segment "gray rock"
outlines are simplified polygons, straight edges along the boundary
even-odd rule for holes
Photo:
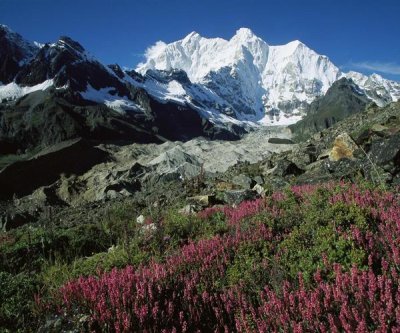
[[[379,165],[384,165],[390,163],[392,160],[396,166],[400,168],[400,134],[398,133],[393,135],[387,139],[379,139],[372,143],[370,151],[370,157],[373,162]]]
[[[243,174],[240,174],[240,175],[233,177],[232,182],[233,184],[238,186],[244,189],[250,189],[254,186],[256,182],[248,176]]]
[[[300,169],[296,164],[284,158],[284,159],[279,160],[271,172],[271,175],[276,176],[284,177],[290,175],[298,176],[304,172],[304,170]]]
[[[224,192],[224,201],[230,205],[237,205],[244,201],[249,200],[253,200],[257,197],[257,193],[256,192],[251,190],[246,189],[244,190],[229,190]]]
[[[162,153],[150,162],[149,163],[150,166],[153,166],[154,170],[157,174],[162,175],[170,180],[183,180],[192,178],[200,174],[201,170],[201,163],[196,157],[184,152],[180,146],[176,146],[169,150]]]
[[[252,190],[256,192],[259,196],[264,197],[265,197],[265,190],[261,185],[257,184],[253,187],[253,189]]]
[[[268,189],[269,190],[275,191],[276,190],[282,189],[288,186],[290,184],[283,178],[278,176],[274,176],[272,177],[271,177],[267,180],[265,185]]]
[[[152,223],[142,226],[141,230],[144,232],[153,232],[157,230],[157,225],[155,223]]]
[[[207,207],[214,204],[216,200],[214,195],[199,195],[197,196],[189,197],[188,200],[191,204],[203,206],[201,207]]]
[[[264,180],[262,176],[256,176],[255,175],[254,180],[257,184],[262,185],[264,184]]]
[[[141,224],[143,224],[145,220],[145,217],[143,215],[139,215],[136,219],[136,223]]]
[[[379,136],[385,136],[386,133],[388,129],[387,127],[379,124],[375,124],[371,126],[371,131],[375,134]]]
[[[194,206],[196,205],[191,205],[189,204],[187,205],[181,209],[180,208],[179,213],[186,215],[190,215],[196,213],[198,211],[198,207]]]
[[[268,139],[268,143],[275,144],[294,144],[294,142],[292,140],[284,138],[279,138],[273,137]]]

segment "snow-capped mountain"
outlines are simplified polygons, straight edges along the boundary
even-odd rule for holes
[[[162,132],[162,127],[167,123],[172,126],[179,123],[182,128],[190,122],[196,129],[196,133],[204,134],[204,129],[216,128],[240,134],[244,128],[258,124],[275,125],[295,123],[302,118],[310,103],[327,92],[334,82],[343,77],[351,78],[369,99],[383,105],[400,98],[400,83],[387,80],[376,74],[369,76],[354,72],[343,73],[325,56],[318,54],[299,41],[294,41],[285,45],[271,46],[248,29],[241,27],[229,41],[219,38],[205,38],[194,32],[179,41],[168,44],[158,42],[147,50],[145,62],[138,65],[136,70],[123,70],[117,65],[106,66],[91,55],[77,42],[68,37],[61,37],[54,43],[41,44],[27,41],[4,25],[0,27],[0,101],[9,102],[36,91],[55,90],[69,98],[71,103],[104,105],[124,115],[146,118],[146,126],[157,129],[158,133]],[[174,133],[168,129],[168,136]]]
[[[39,45],[30,43],[17,34],[12,32],[9,28],[5,28],[9,35],[13,36],[21,50],[27,50],[25,60],[18,69],[8,84],[0,85],[0,100],[13,100],[29,93],[50,88],[69,90],[80,94],[83,99],[104,104],[119,110],[135,110],[139,109],[129,98],[129,90],[125,82],[118,77],[114,70],[104,65],[91,55],[77,42],[66,36],[61,36],[57,42]],[[6,54],[13,55],[15,51],[10,49]]]
[[[299,41],[294,41],[285,45],[273,46],[269,45],[247,28],[240,28],[230,40],[202,37],[197,33],[193,32],[181,40],[168,44],[158,42],[147,50],[145,62],[138,65],[137,71],[143,75],[149,70],[166,70],[179,69],[185,71],[192,82],[206,87],[213,93],[221,98],[226,105],[220,111],[237,119],[260,120],[266,115],[264,123],[290,123],[299,120],[302,112],[316,97],[324,95],[330,86],[341,77],[350,77],[363,90],[369,98],[382,105],[400,98],[400,83],[387,80],[375,74],[368,77],[358,73],[343,73],[325,56],[318,54]]]
[[[373,74],[368,76],[352,71],[345,74],[346,77],[352,79],[358,86],[362,88],[367,97],[376,102],[378,106],[383,106],[393,101],[396,101],[400,99],[400,86],[399,82],[388,80],[377,74]]]
[[[190,101],[191,97],[197,98],[204,89],[191,83],[184,72],[174,71],[167,73],[156,71],[151,75],[143,76],[134,71],[124,71],[117,65],[106,66],[91,55],[76,41],[68,37],[60,37],[56,42],[37,45],[25,41],[19,36],[15,47],[6,49],[5,59],[16,59],[20,61],[14,72],[10,71],[9,62],[3,65],[11,78],[0,83],[0,153],[12,153],[40,147],[79,137],[99,141],[119,140],[131,142],[160,142],[168,140],[179,140],[184,141],[201,136],[213,139],[238,139],[240,134],[244,132],[242,126],[235,125],[236,119],[226,117],[221,121],[218,113],[213,117],[206,112],[201,101]],[[29,49],[26,45],[34,45],[31,53],[21,51]],[[9,37],[12,32],[7,28],[7,43],[13,39]],[[211,101],[218,99],[207,96]]]

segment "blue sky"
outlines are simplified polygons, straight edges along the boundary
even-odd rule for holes
[[[282,0],[278,1],[258,0],[73,0],[0,0],[0,21],[29,39],[44,42],[54,41],[61,35],[67,35],[77,40],[94,55],[105,63],[117,63],[123,66],[133,67],[142,60],[145,49],[159,40],[170,42],[182,38],[193,30],[207,37],[221,37],[229,39],[239,27],[248,27],[271,45],[283,44],[297,38],[319,53],[328,55],[332,61],[346,71],[352,69],[366,73],[377,72],[388,78],[400,81],[400,0]]]

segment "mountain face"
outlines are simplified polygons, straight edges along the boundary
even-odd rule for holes
[[[107,87],[113,87],[118,93],[127,95],[128,91],[124,84],[116,77],[114,73],[88,54],[82,46],[77,42],[68,37],[62,36],[56,43],[44,45],[30,62],[25,65],[18,73],[15,78],[15,82],[20,85],[27,86],[32,86],[37,85],[51,78],[56,87],[60,87],[67,86],[75,91],[85,91],[88,85],[97,90]]]
[[[222,127],[214,124],[194,107],[174,97],[180,95],[178,79],[183,85],[191,85],[185,73],[173,72],[169,73],[155,72],[151,75],[143,76],[133,71],[124,71],[117,65],[105,66],[92,56],[77,42],[68,37],[60,37],[57,42],[36,46],[36,44],[27,42],[7,28],[3,28],[4,34],[2,42],[10,47],[1,50],[5,63],[4,78],[0,88],[0,147],[0,154],[21,152],[51,145],[66,140],[82,137],[86,139],[103,141],[114,140],[141,142],[160,142],[168,140],[188,140],[194,137],[203,136],[214,139],[237,139],[243,130],[234,124]]]
[[[374,101],[381,106],[400,98],[400,84],[383,78],[375,74],[368,77],[356,72],[342,73],[327,57],[318,54],[299,41],[295,41],[282,46],[271,46],[247,29],[241,28],[229,41],[219,38],[205,38],[196,33],[191,33],[182,40],[169,44],[159,42],[146,51],[146,61],[135,70],[124,70],[116,64],[106,66],[91,55],[76,41],[64,36],[54,43],[40,44],[27,41],[7,27],[0,25],[0,152],[13,152],[32,148],[36,145],[44,146],[77,137],[99,140],[124,140],[140,142],[156,142],[168,140],[188,140],[194,137],[203,136],[213,139],[236,139],[250,127],[261,124],[268,125],[285,125],[297,122],[307,113],[313,114],[315,107],[310,108],[311,102],[323,97],[340,78],[349,78],[364,101]]]
[[[325,56],[318,54],[299,41],[294,41],[284,45],[272,46],[253,34],[249,29],[241,28],[229,41],[219,38],[205,38],[194,32],[190,34],[183,39],[169,44],[159,42],[146,51],[146,61],[138,66],[137,71],[144,74],[149,70],[163,70],[180,69],[185,71],[192,82],[205,86],[222,99],[228,106],[219,110],[223,113],[234,116],[238,119],[259,120],[268,115],[265,122],[286,123],[295,122],[301,118],[297,116],[305,112],[307,106],[317,97],[324,95],[332,84],[341,77],[351,78],[371,100],[382,106],[400,98],[400,83],[387,80],[375,74],[368,77],[356,72],[343,73]]]
[[[333,83],[324,96],[317,97],[311,104],[306,107],[306,116],[301,120],[296,123],[289,126],[298,138],[307,137],[317,132],[321,131],[330,127],[334,124],[354,114],[364,111],[370,101],[363,91],[350,79],[344,77]]]
[[[0,24],[0,83],[5,84],[10,83],[23,65],[27,62],[35,55],[39,48],[39,46],[25,40],[18,34],[12,31],[6,26]]]

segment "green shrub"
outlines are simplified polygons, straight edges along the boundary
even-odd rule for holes
[[[196,237],[198,235],[200,227],[199,221],[197,217],[193,215],[189,215],[181,214],[174,210],[170,210],[166,215],[163,220],[162,226],[164,229],[165,234],[169,236],[174,242],[179,242]]]
[[[235,253],[231,265],[228,266],[226,274],[227,280],[227,285],[231,287],[236,285],[240,285],[248,292],[255,294],[258,292],[260,286],[267,285],[269,282],[269,275],[266,268],[268,266],[269,256],[269,245],[265,242],[261,242],[254,244],[245,244],[239,247]]]
[[[28,273],[22,273],[14,275],[6,272],[0,272],[0,329],[11,332],[33,330],[31,326],[33,319],[34,293],[38,292],[38,282],[36,277]]]
[[[367,220],[367,213],[355,206],[347,206],[341,203],[337,203],[333,205],[328,205],[325,199],[320,201],[314,200],[313,204],[304,213],[304,219],[300,225],[295,227],[292,231],[278,246],[278,250],[281,254],[281,264],[285,269],[290,279],[295,280],[299,271],[302,273],[306,282],[311,280],[315,271],[324,267],[322,255],[325,255],[329,263],[340,263],[344,268],[349,268],[354,264],[361,268],[366,265],[367,257],[366,253],[351,240],[344,236],[353,224],[362,230],[372,227]]]
[[[217,213],[212,214],[209,219],[205,221],[201,221],[201,225],[203,229],[204,236],[207,237],[211,237],[215,235],[221,235],[227,232],[228,232],[228,226],[226,216],[221,212],[215,212]]]

